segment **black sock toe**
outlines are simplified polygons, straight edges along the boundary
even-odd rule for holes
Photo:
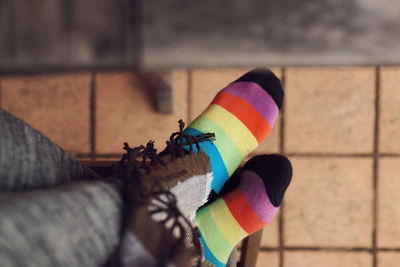
[[[280,111],[284,96],[284,92],[280,81],[274,74],[273,72],[266,68],[257,68],[245,74],[234,82],[252,82],[256,83],[262,87],[273,99],[277,105]]]
[[[275,154],[265,155],[256,156],[250,159],[244,166],[244,170],[250,170],[256,173],[263,179],[267,194],[271,202],[275,207],[279,207],[282,201],[285,192],[291,180],[292,176],[292,166],[288,158],[284,156]]]

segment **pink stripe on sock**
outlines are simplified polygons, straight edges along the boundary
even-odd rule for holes
[[[252,82],[236,82],[229,85],[222,90],[223,92],[227,92],[243,99],[253,106],[270,124],[272,127],[279,113],[279,109],[272,97],[260,86],[256,83]]]
[[[261,220],[267,223],[271,221],[277,212],[280,207],[273,206],[266,192],[264,183],[260,177],[253,171],[246,170],[242,172],[241,177],[240,187],[242,190],[253,209],[255,213],[259,216]]]

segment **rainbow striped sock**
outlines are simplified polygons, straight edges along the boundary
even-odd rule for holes
[[[290,162],[286,157],[279,155],[264,155],[254,157],[246,163],[240,177],[240,183],[237,188],[197,211],[196,218],[199,227],[205,260],[216,266],[225,266],[233,247],[240,241],[247,236],[263,227],[272,220],[278,210],[285,192],[291,180],[292,174],[292,168]]]
[[[247,73],[234,82],[230,84],[218,93],[206,110],[192,122],[184,132],[191,135],[196,136],[203,133],[215,133],[215,141],[202,142],[200,146],[210,158],[213,173],[212,190],[218,195],[225,183],[237,168],[245,157],[259,145],[267,136],[272,128],[281,108],[284,94],[280,81],[269,69],[256,69]]]

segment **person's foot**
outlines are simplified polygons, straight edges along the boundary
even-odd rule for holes
[[[284,95],[284,92],[279,79],[268,69],[255,69],[245,74],[222,90],[218,93],[206,110],[202,113],[185,129],[184,133],[193,136],[197,136],[207,133],[215,133],[215,140],[202,142],[200,146],[205,153],[209,156],[211,162],[213,175],[212,188],[214,195],[218,195],[224,184],[237,168],[245,157],[252,151],[266,138],[274,124],[281,108]]]
[[[237,168],[245,156],[258,146],[269,133],[277,117],[282,104],[284,93],[278,78],[268,69],[256,69],[245,74],[237,80],[229,85],[218,93],[208,108],[183,131],[184,123],[179,121],[180,131],[172,134],[166,148],[158,156],[163,159],[168,158],[168,155],[181,158],[181,163],[170,164],[173,170],[184,170],[189,171],[187,176],[174,180],[174,185],[168,188],[178,197],[178,206],[183,213],[193,219],[196,210],[208,201],[216,198],[224,184]],[[206,156],[209,160],[206,164]]]
[[[196,220],[199,228],[205,261],[216,266],[225,266],[233,247],[245,237],[259,230],[272,220],[278,210],[285,192],[292,178],[292,167],[289,161],[286,157],[279,155],[260,155],[252,158],[246,163],[240,176],[240,184],[232,191],[222,196],[211,203],[199,209],[196,215]]]

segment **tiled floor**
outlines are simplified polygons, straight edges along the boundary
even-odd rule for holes
[[[90,152],[90,123],[89,125],[90,111],[89,106],[90,94],[91,72],[81,72],[83,73],[65,74],[61,74],[48,76],[44,75],[20,77],[1,77],[1,104],[4,109],[21,118],[45,134],[62,147],[74,154]]]
[[[95,99],[96,111],[95,130],[96,134],[95,143],[95,154],[102,154],[117,155],[121,153],[122,143],[126,141],[132,145],[144,144],[150,139],[154,140],[157,147],[162,148],[172,132],[177,130],[178,125],[177,121],[181,118],[187,122],[188,120],[188,72],[185,70],[175,70],[171,72],[174,83],[174,93],[175,111],[172,115],[161,114],[156,111],[153,94],[146,82],[141,78],[128,72],[118,73],[105,73],[101,72],[96,74],[96,94]]]
[[[371,67],[337,67],[333,68],[301,67],[273,68],[274,72],[282,79],[286,93],[284,109],[269,137],[255,153],[284,153],[291,159],[294,169],[293,181],[287,192],[283,205],[275,220],[264,229],[261,249],[257,266],[278,267],[324,266],[329,267],[348,266],[385,267],[400,266],[400,178],[400,66]],[[178,119],[192,120],[205,108],[217,91],[249,69],[247,68],[227,68],[223,69],[179,69],[171,71],[171,79],[174,89],[175,112],[171,115],[159,114],[155,108],[154,97],[143,79],[129,72],[88,72],[20,77],[0,77],[0,103],[2,107],[29,122],[67,150],[79,157],[115,158],[120,154],[122,142],[127,141],[133,145],[143,143],[151,137],[162,149],[164,140],[176,129]]]

